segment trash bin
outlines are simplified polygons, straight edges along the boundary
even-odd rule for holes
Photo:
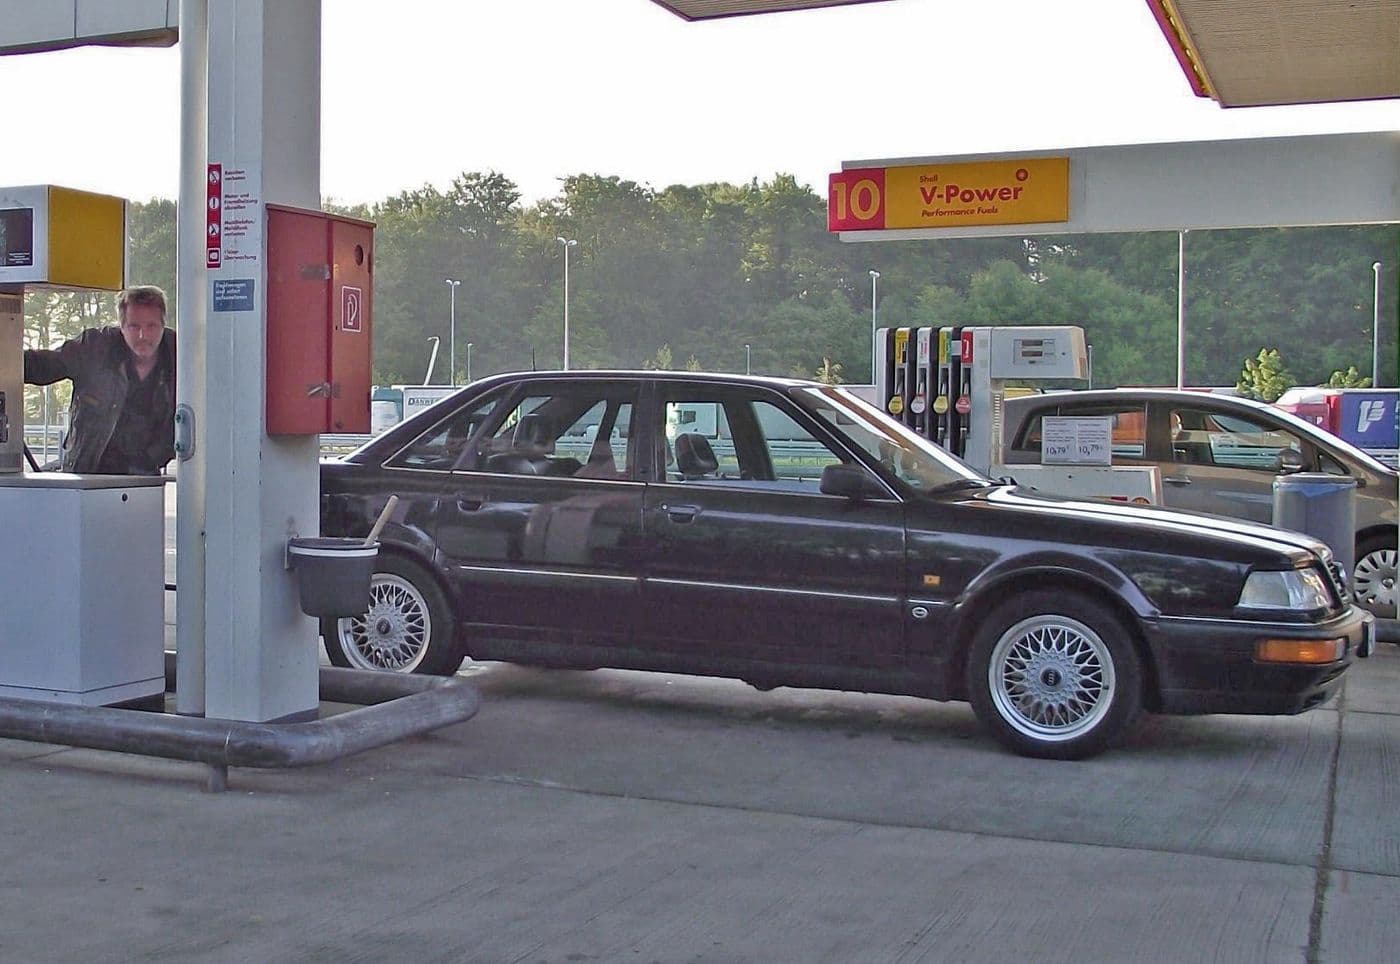
[[[290,539],[287,548],[289,562],[297,577],[302,611],[308,615],[319,618],[329,617],[333,618],[359,616],[368,611],[370,599],[370,585],[378,550],[378,542],[366,545],[364,539],[317,537]]]
[[[1335,559],[1343,568],[1349,586],[1355,566],[1355,480],[1349,477],[1318,473],[1297,473],[1275,478],[1273,485],[1273,525],[1301,532],[1319,539],[1332,549]]]

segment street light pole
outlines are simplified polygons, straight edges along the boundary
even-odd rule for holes
[[[455,386],[455,293],[457,288],[462,283],[458,280],[444,279],[450,290],[450,347],[449,352],[450,374],[450,384]]]
[[[1379,335],[1381,315],[1381,273],[1382,263],[1378,261],[1373,263],[1372,267],[1374,276],[1373,313],[1373,363],[1372,388],[1379,388],[1379,359],[1380,355],[1379,344]]]
[[[440,340],[439,336],[429,336],[428,340],[432,342],[432,349],[427,370],[424,377],[423,384],[430,385],[433,372],[439,348]]]
[[[472,353],[473,343],[468,342],[466,346],[467,351],[466,356],[466,380],[469,385],[472,381]]]
[[[1186,301],[1185,286],[1186,282],[1185,243],[1186,231],[1182,230],[1178,232],[1178,275],[1177,298],[1177,369],[1176,388],[1184,391],[1186,378]]]
[[[871,280],[871,385],[876,384],[877,348],[877,286],[880,272],[872,269],[869,273]]]
[[[751,374],[751,348],[750,344],[745,344],[746,362],[746,375]]]
[[[570,366],[569,351],[569,249],[578,243],[576,239],[567,239],[563,237],[557,237],[556,241],[563,245],[564,261],[563,319],[564,326],[563,351],[563,370],[568,371]]]

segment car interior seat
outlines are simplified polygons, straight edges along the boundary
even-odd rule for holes
[[[553,459],[556,433],[552,422],[547,416],[536,413],[529,413],[521,416],[512,434],[512,453],[531,462],[537,475],[573,475],[581,467],[581,463],[575,458]]]
[[[677,468],[684,480],[694,480],[712,476],[717,472],[718,466],[717,458],[709,442],[704,436],[697,433],[686,433],[678,436],[675,441],[675,455]]]

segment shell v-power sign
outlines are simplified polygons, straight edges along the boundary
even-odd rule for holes
[[[835,232],[904,229],[932,229],[988,225],[1066,222],[1069,218],[1069,160],[1066,156],[908,166],[847,169],[829,176],[828,216],[829,230]]]

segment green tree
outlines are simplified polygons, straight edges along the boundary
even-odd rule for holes
[[[1260,349],[1256,358],[1247,358],[1235,388],[1245,397],[1267,402],[1274,402],[1285,392],[1296,384],[1296,380],[1286,368],[1277,349]]]
[[[1368,376],[1361,376],[1359,372],[1355,366],[1349,366],[1345,371],[1339,370],[1333,371],[1330,377],[1321,387],[1341,389],[1355,388],[1360,389],[1372,387],[1372,379]]]
[[[843,383],[844,379],[841,374],[843,367],[840,363],[833,363],[831,358],[823,358],[823,363],[814,373],[815,380],[827,385],[838,385]]]

